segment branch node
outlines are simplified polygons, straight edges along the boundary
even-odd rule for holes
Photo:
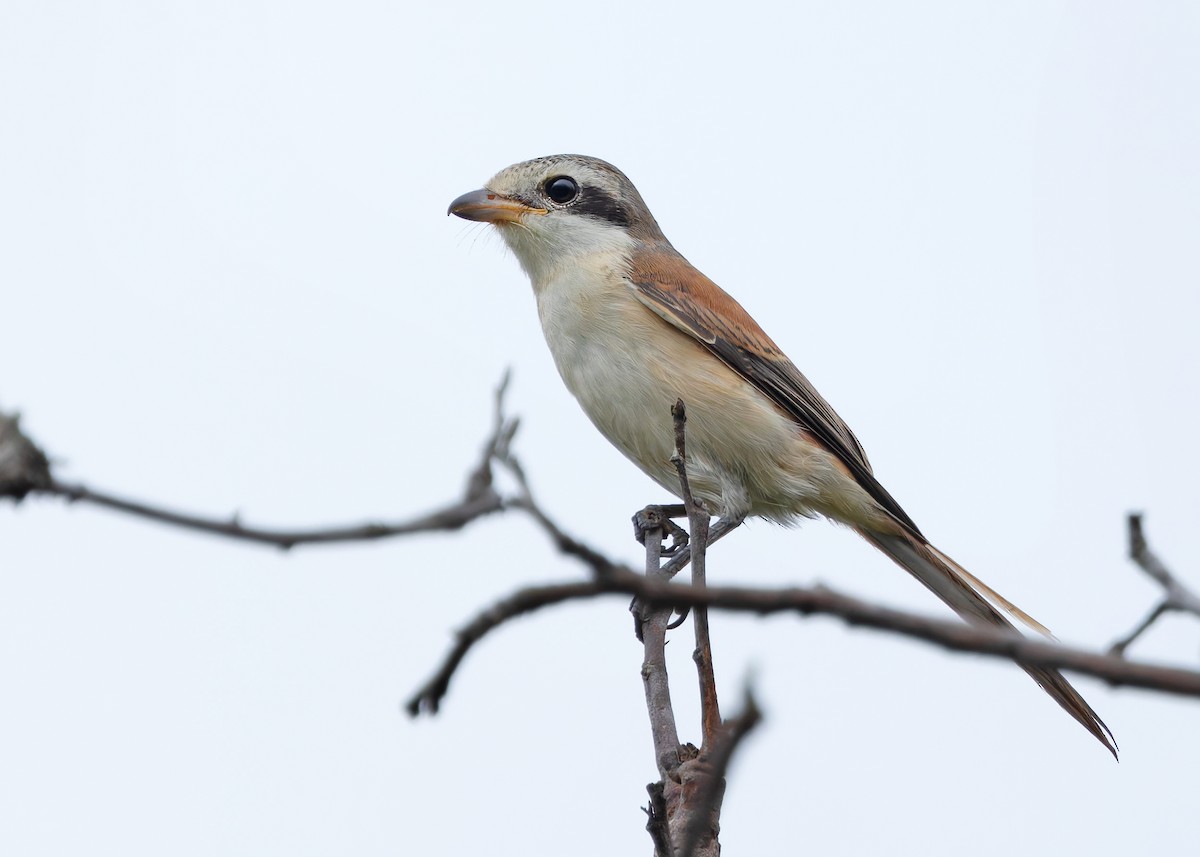
[[[49,461],[43,451],[21,431],[19,414],[8,415],[0,412],[0,498],[8,498],[18,503],[31,492],[48,490],[53,483]]]

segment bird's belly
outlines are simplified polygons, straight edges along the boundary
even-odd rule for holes
[[[842,520],[860,517],[852,508],[870,500],[829,453],[807,440],[794,420],[694,339],[675,329],[637,302],[622,283],[619,291],[575,293],[569,306],[562,295],[539,293],[539,311],[548,344],[564,382],[603,435],[661,486],[678,496],[681,490],[671,457],[675,447],[671,407],[681,399],[687,408],[686,442],[689,479],[694,495],[716,515],[760,515],[787,523],[799,516],[822,514]]]

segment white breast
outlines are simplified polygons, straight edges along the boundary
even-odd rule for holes
[[[597,428],[632,461],[669,492],[679,495],[678,477],[671,461],[673,446],[672,406],[680,398],[687,404],[689,474],[695,495],[718,515],[761,515],[786,523],[801,515],[824,514],[840,520],[858,520],[873,513],[874,504],[828,453],[804,439],[795,421],[694,339],[666,323],[639,302],[629,281],[628,249],[617,244],[563,258],[521,259],[532,278],[543,331],[561,377]]]

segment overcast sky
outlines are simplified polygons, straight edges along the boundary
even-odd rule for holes
[[[512,162],[565,150],[604,157],[632,177],[678,250],[745,304],[856,430],[882,481],[937,545],[1074,644],[1103,649],[1149,611],[1159,593],[1125,558],[1124,514],[1144,509],[1151,543],[1172,567],[1200,588],[1196,315],[1200,309],[1200,13],[1192,3],[729,4],[57,2],[6,1],[0,11],[0,407],[19,410],[64,477],[186,509],[291,527],[409,516],[456,497],[487,431],[492,387],[512,367],[510,406],[523,420],[517,446],[539,496],[567,529],[619,558],[638,562],[627,518],[662,493],[600,438],[560,384],[542,340],[528,283],[489,228],[445,217],[447,202]],[[400,710],[470,615],[521,584],[583,576],[521,517],[495,518],[459,534],[280,554],[50,500],[0,507],[0,848],[9,855],[649,854],[641,806],[654,772],[635,642],[622,598],[541,613],[502,630],[465,662],[439,717],[412,722]],[[1200,704],[1077,681],[1122,744],[1119,765],[1017,669],[815,619],[715,616],[715,664],[729,709],[751,672],[768,719],[733,769],[721,835],[728,854],[1176,854],[1193,845]],[[721,583],[823,583],[891,605],[948,615],[923,588],[850,533],[816,521],[795,532],[755,523],[713,550],[708,576]],[[1200,625],[1168,619],[1131,654],[1195,666]],[[678,716],[687,741],[698,734],[688,627],[671,647]]]

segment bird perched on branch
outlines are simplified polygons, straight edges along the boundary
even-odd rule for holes
[[[864,451],[849,427],[746,311],[672,247],[634,185],[622,172],[600,159],[576,155],[555,155],[519,163],[500,171],[484,188],[455,198],[448,213],[495,225],[531,280],[543,331],[562,379],[600,432],[663,488],[679,495],[670,408],[680,398],[688,407],[688,475],[693,495],[709,513],[736,520],[753,515],[788,524],[800,517],[824,516],[849,526],[918,579],[968,622],[1012,628],[1009,616],[1045,634],[1046,629],[932,545],[874,475]],[[1024,666],[1038,684],[1116,756],[1112,734],[1089,705],[1056,669]]]

